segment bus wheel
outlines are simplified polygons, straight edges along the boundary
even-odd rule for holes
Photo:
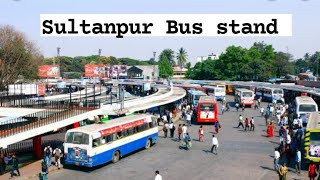
[[[148,139],[145,146],[145,149],[149,149],[151,146],[151,141],[152,140]]]
[[[112,161],[114,163],[118,162],[120,158],[120,154],[119,151],[115,151],[113,154]]]

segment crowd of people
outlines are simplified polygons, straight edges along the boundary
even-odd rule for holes
[[[9,166],[10,172],[10,178],[11,178],[15,175],[15,171],[16,171],[18,176],[20,176],[19,166],[19,162],[18,158],[17,158],[15,153],[1,153],[0,162],[0,173],[1,175],[5,173]]]

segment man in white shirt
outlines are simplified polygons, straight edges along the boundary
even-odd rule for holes
[[[260,109],[261,116],[265,115],[264,114],[264,108],[262,106]]]
[[[270,106],[270,114],[273,114],[274,110],[274,107],[272,106]]]
[[[191,111],[187,112],[186,117],[187,125],[190,126],[191,126],[191,112],[189,112]]]
[[[217,138],[216,139],[215,135],[212,135],[212,145],[211,152],[212,154],[214,149],[216,152],[216,156],[218,154],[217,149],[219,145]]]
[[[185,139],[185,136],[187,132],[187,127],[184,123],[183,125],[182,130],[182,138]]]
[[[155,172],[155,180],[162,180],[162,176],[160,175],[158,170],[156,171]]]
[[[279,166],[279,162],[280,154],[277,148],[275,148],[274,155],[274,167],[276,172],[278,172]]]
[[[286,142],[288,146],[289,145],[291,144],[291,137],[289,133],[287,136]]]

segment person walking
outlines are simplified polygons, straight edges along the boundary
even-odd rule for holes
[[[245,105],[243,104],[242,104],[242,111],[243,113],[245,109]]]
[[[18,174],[18,176],[20,176],[19,167],[19,162],[16,156],[14,154],[12,155],[11,164],[11,170],[10,174],[12,175],[10,177],[11,179],[14,175],[14,171],[16,170]]]
[[[248,118],[246,118],[245,121],[245,131],[247,131],[247,129],[250,130],[250,127]]]
[[[223,115],[225,110],[225,106],[226,105],[222,104],[221,113]]]
[[[182,137],[184,140],[187,132],[187,127],[184,123],[183,125],[182,130]]]
[[[61,161],[60,161],[62,153],[62,151],[57,147],[53,152],[55,159],[55,164],[58,168],[59,169],[60,169]]]
[[[186,115],[186,121],[188,126],[191,126],[191,120],[192,116],[191,118],[191,113],[189,110]]]
[[[219,128],[220,130],[221,126],[218,120],[216,121],[214,127],[215,125],[215,131],[217,135],[219,132]]]
[[[187,132],[184,139],[185,143],[185,147],[187,151],[191,146],[191,138],[188,132]]]
[[[264,108],[262,106],[260,109],[261,117],[263,117],[264,113]]]
[[[260,108],[261,104],[261,101],[262,95],[259,99],[258,97],[258,105]]]
[[[299,149],[296,149],[296,154],[295,161],[296,167],[295,165],[296,169],[296,173],[300,174],[301,168],[301,153]]]
[[[156,170],[155,173],[155,180],[162,180],[162,176],[160,174],[158,170]]]
[[[255,123],[254,118],[253,116],[252,119],[250,121],[250,131],[254,131],[255,127]]]
[[[0,175],[3,175],[5,172],[5,166],[4,157],[3,153],[0,153]]]
[[[164,138],[167,138],[168,130],[169,130],[169,126],[168,122],[166,122],[163,128],[164,136]]]
[[[286,176],[288,171],[288,169],[286,165],[286,163],[282,163],[284,164],[280,165],[279,172],[279,176],[280,180],[286,180]]]
[[[279,153],[278,148],[275,148],[274,155],[274,167],[276,172],[278,172],[279,168],[279,164],[280,152]]]
[[[200,142],[203,142],[204,140],[204,131],[202,125],[201,125],[198,131],[199,139]]]
[[[315,180],[315,178],[317,175],[317,170],[316,163],[315,165],[312,161],[309,165],[308,171],[308,175],[310,179],[311,180]]]
[[[244,128],[243,119],[242,115],[240,113],[239,119],[239,123],[237,127],[238,129],[241,125],[242,127],[243,128]]]
[[[178,126],[178,136],[179,142],[181,140],[182,128],[180,123]]]
[[[39,174],[40,176],[40,180],[47,180],[48,168],[48,167],[44,158],[41,162],[41,173]]]
[[[230,111],[230,106],[228,102],[226,102],[226,111]]]
[[[235,106],[238,113],[239,107],[239,103],[237,102],[236,101]]]
[[[51,162],[52,152],[52,148],[50,146],[46,146],[48,147],[45,147],[44,152],[46,162],[48,167],[51,166]]]
[[[212,143],[211,152],[212,154],[214,149],[216,153],[217,156],[218,152],[217,149],[219,145],[218,140],[215,136],[216,135],[212,135]]]
[[[174,136],[175,127],[172,121],[169,125],[170,133],[170,137],[173,138]]]

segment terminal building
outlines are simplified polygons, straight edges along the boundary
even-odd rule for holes
[[[159,70],[158,65],[137,65],[135,66],[128,66],[127,69],[127,75],[129,79],[158,79],[159,77]]]

